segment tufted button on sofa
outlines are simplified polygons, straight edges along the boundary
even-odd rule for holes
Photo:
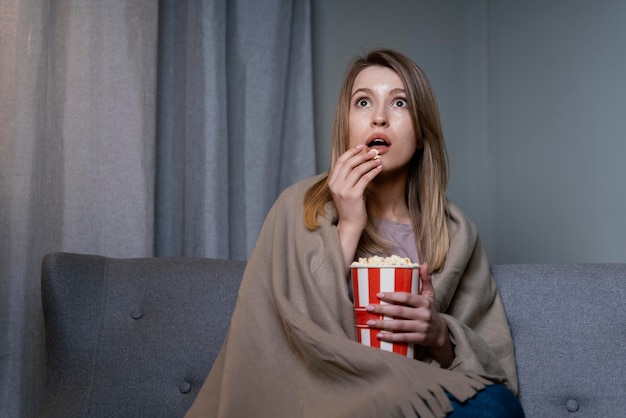
[[[492,265],[492,272],[501,292],[514,340],[520,385],[520,399],[528,417],[626,417],[626,264],[528,264],[524,265]]]
[[[574,399],[567,400],[566,407],[569,412],[576,412],[579,410],[579,406],[578,402]]]
[[[156,258],[119,260],[97,256],[61,253],[44,257],[42,268],[42,298],[45,321],[47,352],[47,378],[41,406],[41,417],[181,417],[190,406],[216,357],[229,324],[245,262],[183,258],[175,259]]]
[[[143,258],[117,259],[91,255],[56,253],[45,256],[42,265],[42,294],[47,348],[47,375],[40,410],[41,417],[182,417],[195,398],[217,355],[228,328],[245,262],[195,258]],[[583,417],[626,418],[626,264],[527,265],[493,265],[492,272],[502,295],[515,342],[521,401],[528,417]]]

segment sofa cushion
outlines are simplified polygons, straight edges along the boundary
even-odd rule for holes
[[[90,255],[68,254],[53,254],[45,257],[42,266],[42,293],[46,332],[48,372],[42,405],[42,415],[52,417],[173,417],[182,416],[190,406],[207,375],[227,332],[245,262],[207,259],[175,258],[116,259]]]
[[[46,417],[182,417],[193,401],[219,351],[228,328],[245,262],[237,261],[183,258],[152,258],[118,259],[87,255],[61,253],[45,256],[42,267],[42,294],[46,331],[48,370],[41,411]],[[577,416],[602,417],[622,417],[625,410],[626,358],[626,264],[542,265],[492,265],[493,275],[500,289],[515,343],[521,401],[528,417]]]
[[[514,340],[520,385],[520,398],[528,417],[549,417],[566,416],[575,411],[575,416],[600,417],[622,417],[626,412],[626,398],[624,394],[626,383],[626,264],[602,264],[566,265],[535,264],[531,265],[492,265],[492,272],[501,292]]]

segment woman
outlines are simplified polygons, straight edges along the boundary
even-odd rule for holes
[[[513,394],[517,384],[512,341],[499,294],[489,272],[489,266],[473,225],[445,196],[447,177],[446,154],[435,100],[425,75],[410,59],[394,51],[377,50],[355,61],[347,73],[336,108],[330,173],[302,181],[284,191],[268,215],[245,272],[230,329],[220,353],[188,416],[364,416],[437,416],[471,414],[479,410],[482,416],[524,416]],[[355,343],[354,320],[348,280],[348,265],[358,256],[393,253],[421,261],[422,294],[392,292],[379,295],[380,299],[394,304],[373,304],[367,309],[396,319],[368,323],[383,341],[412,343],[418,348],[415,360]]]

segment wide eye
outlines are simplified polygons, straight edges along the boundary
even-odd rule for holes
[[[407,103],[405,99],[396,99],[394,102],[394,106],[399,107],[406,107],[407,105]]]
[[[358,99],[357,99],[355,103],[357,107],[365,107],[369,105],[369,101],[367,98],[363,97],[362,97]]]

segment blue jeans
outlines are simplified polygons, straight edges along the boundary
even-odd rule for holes
[[[454,409],[448,416],[452,418],[476,417],[485,418],[523,418],[525,415],[521,405],[518,400],[512,392],[502,384],[493,384],[478,392],[471,398],[462,403],[456,400],[452,395],[448,394]]]

